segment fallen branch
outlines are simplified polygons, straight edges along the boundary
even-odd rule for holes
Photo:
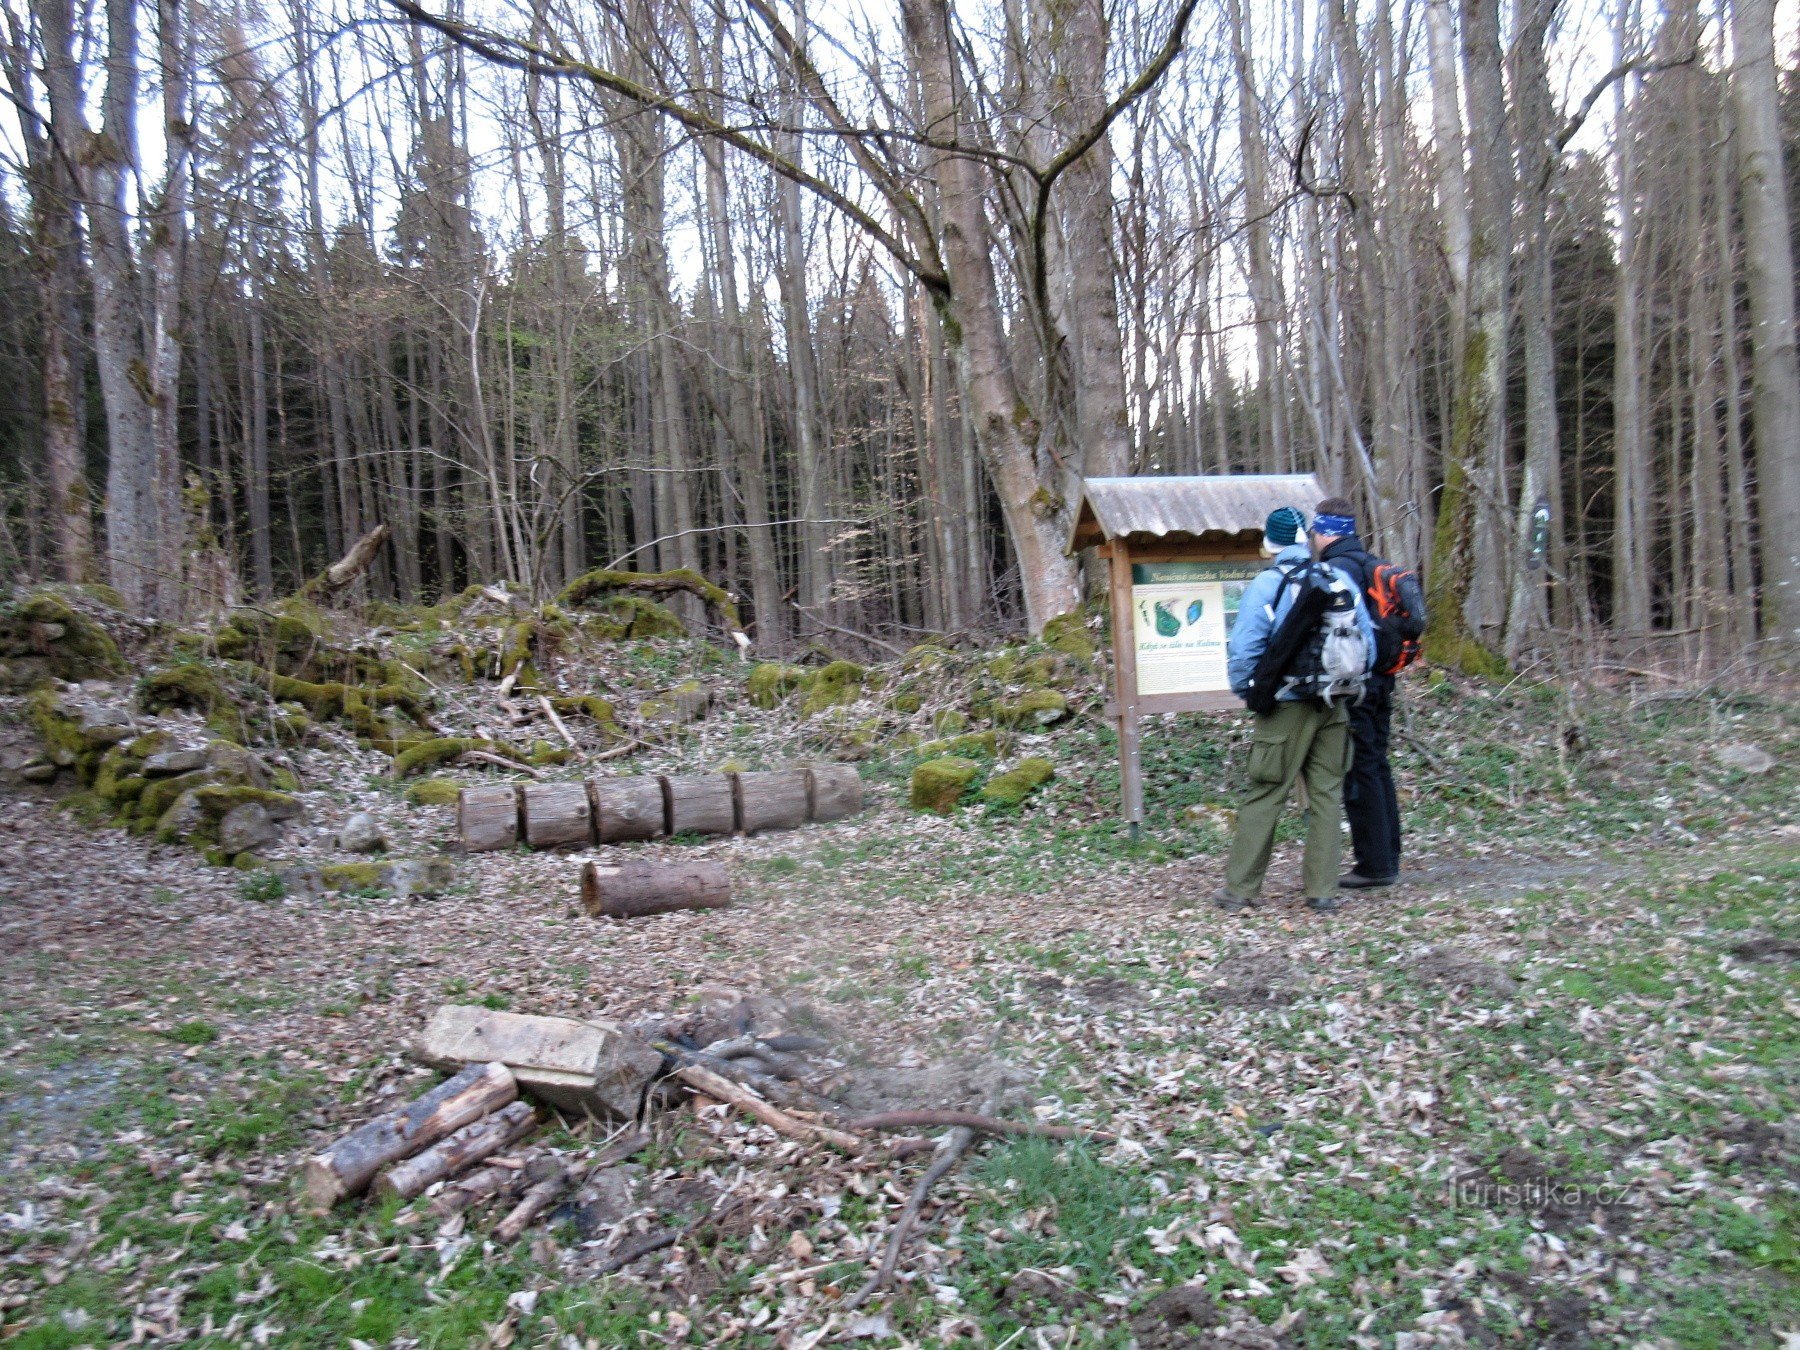
[[[854,1155],[863,1151],[863,1140],[829,1126],[803,1121],[779,1109],[744,1087],[700,1065],[689,1063],[678,1068],[674,1075],[695,1090],[734,1107],[780,1134],[807,1143],[821,1142],[848,1154]]]
[[[967,1126],[958,1126],[944,1139],[939,1156],[921,1178],[895,1225],[882,1261],[876,1272],[845,1302],[844,1307],[854,1311],[889,1282],[897,1265],[901,1249],[918,1219],[930,1190],[956,1163],[974,1140],[977,1131]]]
[[[493,1230],[493,1240],[502,1245],[508,1245],[515,1241],[536,1218],[553,1203],[569,1181],[569,1170],[559,1164],[555,1173],[530,1187],[518,1204]]]
[[[705,1225],[718,1223],[746,1203],[745,1198],[740,1196],[713,1211],[700,1216],[679,1228],[648,1235],[605,1260],[588,1277],[596,1278],[622,1270],[643,1257],[676,1245]]]
[[[480,750],[463,750],[458,758],[483,763],[527,775],[535,780],[542,781],[545,777],[544,772],[533,767]]]
[[[707,1052],[696,1052],[667,1041],[652,1041],[652,1047],[678,1064],[697,1065],[733,1082],[790,1111],[816,1113],[839,1121],[844,1113],[840,1103],[795,1083],[790,1083],[750,1069],[736,1061],[716,1058]]]
[[[588,761],[592,763],[604,762],[624,757],[641,749],[647,748],[648,742],[636,739],[632,739],[620,745],[595,755],[588,757]]]
[[[998,1136],[1023,1136],[1075,1141],[1109,1143],[1116,1142],[1117,1136],[1108,1132],[1036,1122],[1015,1121],[966,1111],[934,1109],[922,1109],[879,1113],[850,1119],[843,1122],[847,1129],[867,1131],[897,1131],[949,1127],[969,1129],[979,1133]]]
[[[301,587],[296,595],[306,599],[325,599],[348,586],[368,567],[389,535],[389,527],[384,523],[376,526],[357,540],[343,558],[332,564]]]
[[[580,753],[580,747],[567,728],[547,697],[540,695],[535,699],[538,707],[572,752]]]

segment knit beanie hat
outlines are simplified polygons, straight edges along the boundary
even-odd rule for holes
[[[1306,528],[1306,519],[1300,511],[1289,506],[1283,506],[1270,513],[1265,524],[1265,545],[1271,553],[1296,543]]]

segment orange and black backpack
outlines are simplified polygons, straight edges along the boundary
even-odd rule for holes
[[[1423,589],[1417,572],[1394,563],[1369,558],[1365,568],[1367,601],[1376,632],[1375,672],[1385,675],[1397,674],[1418,659],[1427,620]]]

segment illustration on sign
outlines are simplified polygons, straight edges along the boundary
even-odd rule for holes
[[[1132,604],[1138,695],[1228,690],[1225,643],[1245,585],[1263,569],[1259,562],[1134,564],[1132,568]]]

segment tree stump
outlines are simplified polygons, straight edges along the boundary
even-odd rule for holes
[[[593,809],[586,783],[544,783],[527,785],[522,789],[520,815],[526,840],[535,849],[590,845],[594,841]]]
[[[519,809],[517,785],[507,785],[463,789],[458,800],[457,821],[458,831],[464,852],[490,851],[511,848],[519,841]]]
[[[810,820],[827,822],[839,820],[857,814],[863,807],[863,784],[856,767],[849,765],[834,765],[813,768],[807,771],[810,779],[809,808]]]
[[[590,782],[588,788],[601,844],[658,838],[667,831],[666,810],[661,780],[653,775]]]
[[[587,863],[582,869],[582,902],[589,915],[630,918],[681,910],[714,909],[729,906],[731,898],[729,877],[723,865],[709,862],[654,862],[633,860],[616,864]]]
[[[751,772],[736,774],[739,827],[747,834],[767,829],[793,829],[806,822],[809,810],[808,773],[804,769],[770,772]]]
[[[310,1206],[322,1213],[341,1199],[363,1192],[383,1167],[408,1157],[517,1098],[517,1081],[504,1063],[473,1064],[409,1104],[371,1120],[307,1161],[304,1167],[304,1188]]]
[[[670,834],[676,835],[690,832],[708,834],[731,834],[736,827],[734,794],[730,775],[670,776],[662,779]]]

